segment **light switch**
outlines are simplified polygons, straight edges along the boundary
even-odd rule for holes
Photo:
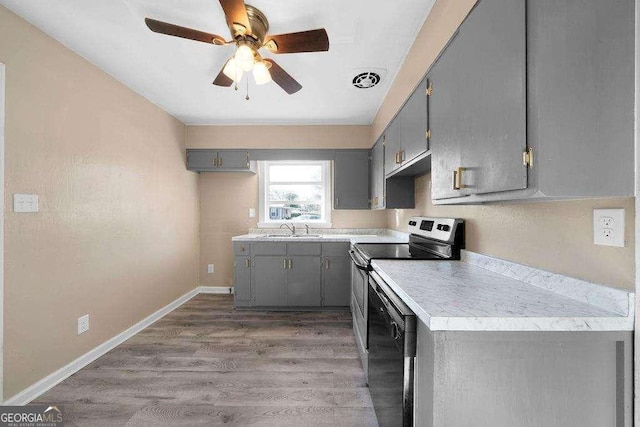
[[[24,194],[14,194],[13,208],[15,213],[33,213],[39,211],[39,200],[38,195]]]
[[[249,218],[255,218],[256,214],[255,209],[253,208],[249,208]]]

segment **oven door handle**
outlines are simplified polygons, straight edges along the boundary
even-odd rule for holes
[[[358,257],[353,250],[349,250],[349,254],[353,263],[359,270],[365,271],[369,271],[372,269],[367,265],[362,263],[356,258]]]

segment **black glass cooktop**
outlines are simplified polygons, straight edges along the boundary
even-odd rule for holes
[[[381,243],[366,243],[362,244],[358,243],[357,248],[366,259],[418,259],[422,260],[437,259],[441,259],[443,258],[430,252],[407,243],[403,244]]]

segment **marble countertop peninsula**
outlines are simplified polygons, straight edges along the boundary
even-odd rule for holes
[[[233,237],[231,241],[269,241],[292,242],[339,242],[362,243],[404,243],[408,241],[408,234],[386,229],[311,229],[307,235],[303,228],[302,231],[298,227],[295,237],[288,230],[282,229],[251,229],[248,234]]]
[[[461,261],[422,261],[376,260],[372,263],[374,269],[382,278],[431,330],[500,331],[633,331],[634,319],[634,294],[626,291],[603,286],[466,251]]]

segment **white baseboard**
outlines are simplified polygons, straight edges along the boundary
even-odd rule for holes
[[[3,405],[25,405],[38,397],[56,385],[136,334],[194,297],[200,293],[210,293],[229,294],[229,288],[207,287],[200,286],[183,295],[126,330],[86,353],[65,366],[56,371],[3,402]]]
[[[199,287],[195,289],[200,293],[207,294],[226,294],[228,295],[233,293],[233,289],[232,287],[228,287],[206,286],[199,286]]]

